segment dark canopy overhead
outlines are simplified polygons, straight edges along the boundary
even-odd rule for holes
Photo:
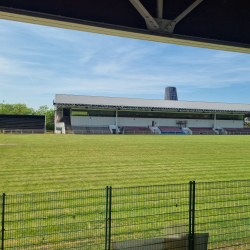
[[[0,18],[5,19],[71,29],[118,36],[162,42],[217,49],[249,53],[250,51],[250,34],[249,30],[250,18],[250,0],[0,0]]]

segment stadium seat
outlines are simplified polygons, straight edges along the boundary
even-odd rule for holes
[[[158,127],[161,131],[162,134],[185,134],[182,130],[181,128],[177,127],[163,126],[159,126],[161,127]]]
[[[224,130],[228,133],[226,134],[237,135],[250,135],[250,128],[224,128]]]
[[[111,134],[109,127],[94,127],[78,126],[71,126],[72,130],[73,133],[76,134]]]
[[[130,126],[125,126],[124,128],[125,134],[151,134],[152,132],[148,127],[144,127]]]
[[[193,135],[217,135],[217,133],[212,129],[214,128],[208,127],[190,127],[188,128],[192,131]]]

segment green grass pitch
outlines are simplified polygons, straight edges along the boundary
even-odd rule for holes
[[[134,239],[157,238],[164,236],[164,228],[174,222],[188,224],[188,210],[189,180],[197,180],[196,228],[197,232],[209,232],[209,249],[221,248],[239,243],[246,247],[244,240],[248,243],[249,235],[249,204],[248,193],[244,183],[230,182],[235,189],[230,189],[230,193],[218,183],[206,184],[199,182],[209,182],[221,180],[248,180],[250,175],[249,161],[250,136],[204,136],[159,135],[39,135],[0,134],[0,193],[6,192],[5,243],[6,248],[21,249],[66,249],[85,246],[85,249],[103,249],[105,226],[105,186],[113,185],[112,196],[112,242]],[[38,192],[94,189],[96,190],[36,194]],[[143,189],[137,188],[117,188],[121,187],[159,185]],[[29,195],[9,195],[21,193],[34,193]],[[186,183],[183,185],[166,185],[172,183]],[[211,202],[211,197],[218,202]]]
[[[192,180],[205,182],[209,181],[250,179],[250,159],[249,155],[250,143],[250,136],[211,136],[151,135],[38,135],[0,134],[0,192],[6,192],[7,194],[22,193],[88,189],[93,188],[103,188],[108,185],[115,187],[120,187],[178,183],[186,183]]]

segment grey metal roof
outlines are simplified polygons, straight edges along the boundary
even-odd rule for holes
[[[147,109],[160,110],[178,111],[214,112],[224,112],[243,113],[245,114],[250,113],[250,104],[221,103],[207,102],[181,101],[160,100],[156,99],[148,99],[128,98],[108,97],[90,96],[78,95],[74,95],[56,94],[55,97],[54,104],[58,106],[78,107],[80,106],[87,107],[85,106],[96,108],[134,109],[149,110]]]

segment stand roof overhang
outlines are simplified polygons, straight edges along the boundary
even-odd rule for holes
[[[163,111],[186,112],[194,112],[217,113],[222,113],[245,114],[250,114],[250,104],[219,103],[207,102],[180,101],[161,100],[153,99],[124,98],[112,97],[85,96],[83,95],[72,95],[56,94],[55,96],[54,105],[58,107],[77,107],[99,109],[131,110]]]
[[[68,29],[139,39],[167,43],[222,50],[239,52],[250,53],[250,34],[249,30],[250,16],[250,0],[139,0],[37,0],[0,0],[0,18],[2,19]],[[145,20],[149,16],[154,23],[155,19],[157,23],[162,20],[165,22],[171,21],[176,23],[174,30],[167,31],[166,27],[154,29],[150,28]],[[189,7],[196,2],[200,4],[193,9]],[[141,9],[136,9],[137,3],[141,4]]]

